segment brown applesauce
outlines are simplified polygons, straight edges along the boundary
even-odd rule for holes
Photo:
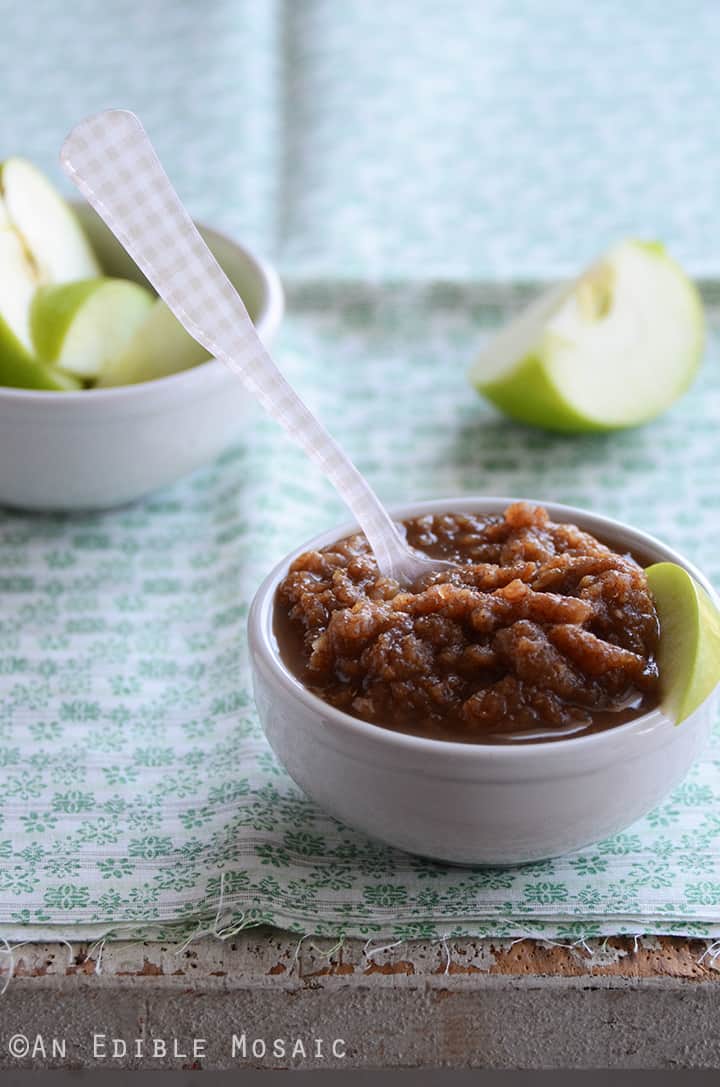
[[[477,743],[538,742],[581,735],[621,724],[657,705],[658,673],[655,654],[660,627],[643,568],[631,554],[620,554],[575,525],[552,522],[545,508],[518,502],[499,515],[431,514],[404,521],[409,544],[427,554],[457,562],[457,571],[426,576],[409,591],[380,575],[364,535],[358,534],[297,557],[278,589],[275,604],[275,632],[283,662],[309,690],[339,709],[373,724],[422,736]]]

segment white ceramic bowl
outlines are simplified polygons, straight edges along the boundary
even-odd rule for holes
[[[241,434],[250,399],[236,376],[217,360],[211,360],[192,369],[147,383],[108,389],[58,393],[0,387],[0,504],[29,509],[66,510],[102,508],[125,503],[170,483],[214,457]],[[200,231],[243,299],[262,339],[268,345],[279,327],[284,307],[283,292],[276,271],[238,244],[202,226]],[[89,206],[76,204],[75,209],[107,274],[146,281],[109,230]]]
[[[302,686],[281,662],[272,628],[274,593],[294,557],[305,550],[321,547],[353,531],[350,525],[317,536],[283,561],[270,573],[256,594],[249,616],[249,643],[257,708],[269,743],[296,783],[324,809],[349,825],[401,849],[451,863],[509,865],[563,854],[618,832],[651,810],[683,777],[709,737],[716,693],[678,727],[657,710],[604,732],[547,743],[505,746],[457,743],[420,738],[383,729],[332,708]],[[570,521],[624,549],[646,556],[648,561],[673,561],[687,568],[718,603],[718,597],[703,575],[682,557],[652,537],[620,523],[566,506],[544,503],[554,520]],[[461,498],[420,503],[392,511],[397,519],[442,511],[499,513],[513,500],[498,498]]]

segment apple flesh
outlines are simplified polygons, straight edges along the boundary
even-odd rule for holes
[[[111,387],[139,383],[163,377],[192,367],[209,358],[208,352],[188,334],[162,300],[158,298],[123,350],[103,367],[97,382],[97,387]]]
[[[102,277],[40,288],[35,292],[30,309],[30,325],[33,344],[38,357],[83,380],[95,379],[111,359],[120,353],[142,323],[153,306],[154,296],[144,287],[130,281]]]
[[[699,367],[704,343],[704,319],[700,294],[660,244],[628,240],[620,243],[574,282],[549,289],[495,337],[482,352],[469,372],[470,381],[483,395],[508,416],[525,423],[565,432],[604,431],[640,424],[661,414],[689,387]]]
[[[0,384],[4,386],[62,391],[80,388],[79,382],[36,359],[32,349],[28,316],[31,303],[36,287],[35,277],[19,236],[4,217],[0,219]]]
[[[19,158],[10,158],[0,165],[0,385],[43,390],[65,391],[81,388],[80,381],[36,357],[30,329],[30,310],[37,288],[45,283],[65,281],[97,274],[98,266],[89,244],[70,209],[46,178],[31,163]]]
[[[649,567],[646,572],[650,589],[654,599],[660,623],[660,636],[657,655],[660,676],[661,704],[664,711],[679,725],[704,702],[720,681],[720,614],[710,598],[685,569],[673,563],[663,562]]]
[[[7,223],[19,236],[31,265],[37,283],[61,283],[98,276],[100,272],[98,262],[86,237],[72,210],[47,178],[27,160],[15,157],[5,160],[0,166],[0,194]]]
[[[28,317],[29,309],[36,287],[36,281],[21,241],[16,232],[7,225],[0,224],[0,317],[19,343],[29,350],[31,346]]]

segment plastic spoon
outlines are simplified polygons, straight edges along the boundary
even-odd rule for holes
[[[86,119],[73,129],[60,151],[63,168],[151,282],[157,292],[191,336],[236,373],[264,407],[318,465],[346,503],[368,539],[382,574],[406,585],[433,571],[452,569],[453,564],[423,556],[409,547],[368,482],[283,376],[256,333],[243,302],[206,245],[171,184],[139,119],[131,111],[109,110]]]

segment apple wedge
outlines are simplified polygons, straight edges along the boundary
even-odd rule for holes
[[[42,390],[70,390],[82,387],[78,380],[36,357],[30,330],[30,308],[37,288],[42,284],[98,275],[98,266],[89,244],[69,207],[47,179],[31,163],[19,158],[10,158],[0,165],[0,384]]]
[[[0,385],[33,389],[68,390],[80,388],[80,382],[35,359],[32,349],[28,319],[29,309],[36,285],[32,268],[27,260],[25,252],[16,232],[0,219]]]
[[[660,624],[660,636],[657,655],[659,669],[662,708],[678,725],[703,703],[720,681],[720,614],[711,599],[684,568],[667,561],[650,566],[646,571],[649,586],[654,598]]]
[[[487,344],[471,369],[468,377],[477,390],[508,416],[524,423],[566,432],[603,431],[644,423],[662,413],[689,387],[699,367],[704,341],[703,308],[696,288],[660,244],[629,240],[619,244],[577,279],[546,292]]]
[[[52,286],[42,286],[35,292],[30,309],[30,330],[35,351],[41,359],[83,380],[95,379],[110,360],[123,350],[152,308],[154,297],[146,288],[127,280],[96,278]]]
[[[2,216],[10,227],[16,231],[32,267],[37,284],[60,283],[99,276],[100,269],[91,247],[71,209],[49,180],[31,163],[21,158],[13,157],[0,164],[0,197],[3,207]]]
[[[189,335],[161,299],[157,299],[145,318],[123,350],[105,365],[97,381],[97,387],[109,387],[139,383],[163,377],[192,367],[209,358],[208,352]]]

